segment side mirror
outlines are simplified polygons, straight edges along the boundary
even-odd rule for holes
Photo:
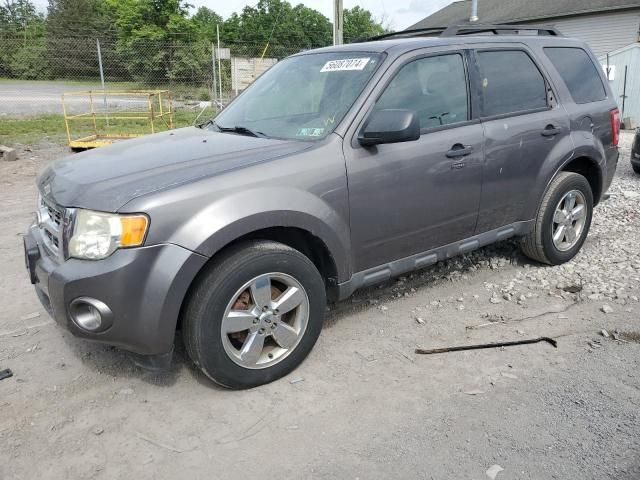
[[[418,119],[414,111],[399,109],[385,109],[373,112],[364,126],[358,138],[359,143],[364,146],[371,146],[381,144],[394,143],[419,140],[420,136],[420,127]]]

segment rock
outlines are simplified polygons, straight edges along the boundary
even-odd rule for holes
[[[495,480],[497,475],[504,470],[500,465],[494,464],[487,469],[486,474],[491,480]]]
[[[490,299],[490,303],[494,304],[498,304],[502,302],[503,301],[499,298],[495,297],[491,297]]]
[[[425,324],[425,320],[423,318],[419,317],[418,317],[415,319],[418,324],[423,325]]]
[[[388,311],[388,307],[384,305],[381,305],[377,307],[379,310],[385,312],[383,311]]]
[[[622,194],[625,199],[635,199],[640,198],[640,194],[639,192],[631,191],[623,191]]]
[[[104,429],[102,426],[96,425],[91,430],[94,435],[98,436],[103,434],[104,433]]]
[[[485,392],[481,390],[477,389],[473,389],[473,390],[464,391],[463,393],[467,395],[473,396],[478,395],[484,394]]]
[[[511,293],[510,293],[507,292],[502,295],[503,299],[507,301],[511,301],[512,297]]]
[[[607,330],[603,329],[600,332],[601,335],[606,338],[609,338],[610,336]]]
[[[2,145],[0,145],[0,159],[6,161],[16,161],[17,159],[17,154],[15,150],[15,149]]]
[[[613,312],[613,308],[607,304],[605,304],[601,307],[601,311],[606,314],[612,313]]]
[[[461,311],[465,309],[465,306],[463,305],[458,305],[457,308],[457,310]]]

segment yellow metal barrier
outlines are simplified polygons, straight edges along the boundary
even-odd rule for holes
[[[69,92],[62,95],[62,103],[66,130],[69,146],[75,150],[79,150],[100,147],[114,142],[174,128],[173,101],[169,90],[134,90],[128,91],[92,90],[88,91]]]

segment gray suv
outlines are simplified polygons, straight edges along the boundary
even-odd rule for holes
[[[327,302],[346,298],[359,289],[509,237],[519,237],[525,254],[535,261],[557,266],[575,257],[586,238],[594,209],[611,183],[618,159],[619,112],[595,57],[583,42],[563,37],[554,29],[499,26],[466,26],[434,31],[401,32],[366,42],[302,52],[276,64],[214,119],[200,126],[166,132],[61,159],[44,170],[38,178],[37,220],[24,238],[27,267],[37,293],[54,318],[77,336],[136,352],[140,363],[150,368],[165,368],[171,360],[176,329],[181,328],[188,355],[209,378],[226,387],[245,388],[270,382],[292,371],[310,352],[320,333]]]

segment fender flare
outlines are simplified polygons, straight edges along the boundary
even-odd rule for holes
[[[204,256],[211,257],[237,239],[263,229],[278,227],[287,227],[301,229],[316,237],[324,243],[335,264],[339,282],[351,277],[350,235],[347,220],[322,199],[306,191],[283,187],[261,187],[237,192],[232,195],[226,195],[218,201],[206,206],[194,215],[173,235],[172,242],[183,245]]]

